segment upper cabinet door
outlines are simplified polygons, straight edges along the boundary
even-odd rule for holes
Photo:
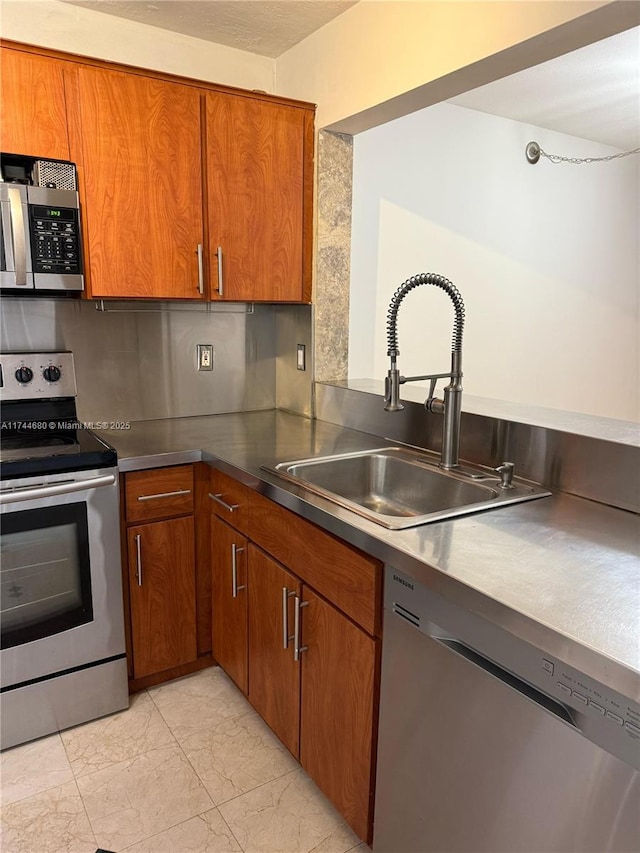
[[[92,297],[118,297],[184,299],[204,299],[198,249],[203,243],[201,153],[200,93],[191,87],[141,76],[80,66],[77,80],[82,159],[81,186],[91,291]]]
[[[305,250],[305,228],[311,225],[305,221],[305,144],[309,145],[308,127],[312,119],[308,110],[247,97],[217,93],[206,93],[206,147],[210,274],[212,298],[239,301],[306,301],[303,285],[303,265]]]
[[[1,52],[2,73],[0,79],[0,148],[3,152],[27,155],[42,158],[69,159],[69,143],[67,126],[63,63],[52,59],[38,57],[25,52],[3,48]]]

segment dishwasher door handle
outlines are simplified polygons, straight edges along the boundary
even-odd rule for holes
[[[571,725],[576,731],[581,731],[566,707],[512,673],[498,665],[481,654],[458,640],[448,637],[437,636],[430,632],[428,636],[436,642],[452,651],[499,680],[545,710],[553,714],[565,723]]]

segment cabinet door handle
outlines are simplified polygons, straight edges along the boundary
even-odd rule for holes
[[[217,289],[220,296],[223,296],[223,256],[222,247],[218,245],[216,254],[217,256],[218,283],[218,287]]]
[[[209,493],[209,498],[213,500],[226,509],[230,512],[233,512],[239,508],[239,504],[234,504],[232,505],[225,502],[222,498],[222,493],[217,493],[215,494]]]
[[[204,294],[204,285],[203,262],[203,246],[199,243],[196,250],[197,257],[198,263],[198,290],[200,294]]]
[[[289,643],[294,637],[293,635],[289,635],[288,620],[288,599],[296,595],[294,591],[289,592],[286,586],[282,590],[282,610],[283,640],[283,648],[287,650]]]
[[[238,591],[246,588],[245,585],[238,585],[237,578],[237,554],[246,550],[242,547],[238,547],[234,542],[231,547],[232,551],[232,597],[237,599]]]
[[[301,638],[301,608],[308,606],[309,602],[302,602],[299,596],[295,596],[294,619],[294,661],[299,661],[302,653],[308,650],[308,646],[300,646]]]
[[[141,540],[141,534],[135,534],[137,566],[136,564],[136,575],[138,586],[141,587],[142,585],[142,563]]]
[[[181,489],[173,491],[164,493],[160,493],[149,495],[144,495],[138,496],[137,501],[147,501],[149,500],[166,498],[176,496],[191,494],[191,489]]]

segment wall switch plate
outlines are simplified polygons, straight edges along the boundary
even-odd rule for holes
[[[213,345],[207,344],[197,344],[197,371],[213,371]]]
[[[306,371],[306,346],[303,344],[297,344],[297,369],[301,371]]]

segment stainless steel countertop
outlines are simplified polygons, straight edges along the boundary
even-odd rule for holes
[[[433,589],[616,690],[640,702],[640,518],[632,513],[561,493],[534,501],[401,531],[390,531],[263,471],[261,465],[272,466],[281,461],[388,446],[389,442],[375,436],[271,409],[267,411],[136,422],[126,431],[104,431],[100,435],[117,449],[121,472],[201,460],[208,461],[283,505]]]

